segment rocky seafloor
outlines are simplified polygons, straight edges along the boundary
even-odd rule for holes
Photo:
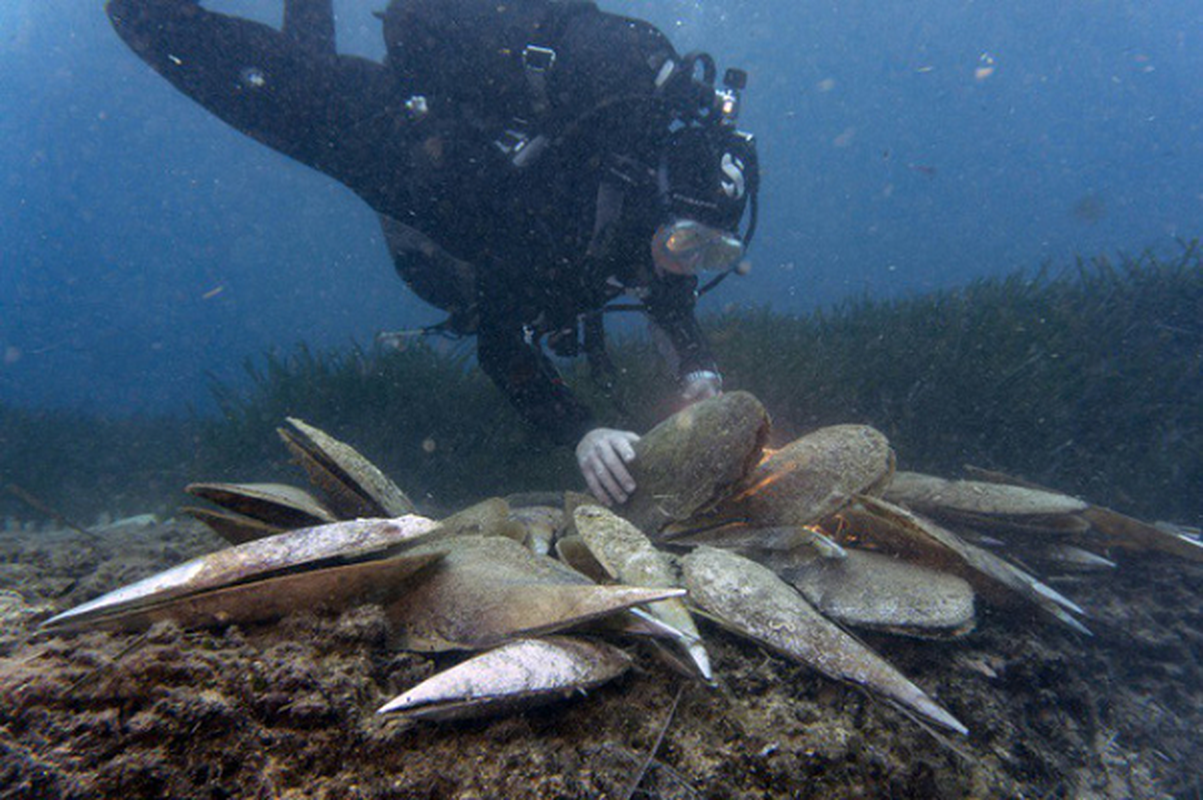
[[[38,623],[52,613],[221,545],[222,541],[191,521],[114,528],[98,534],[12,530],[0,534],[0,797],[7,798],[617,798],[1196,798],[1203,790],[1203,566],[1154,555],[1124,557],[1116,572],[1049,581],[1086,608],[1095,636],[1089,639],[1029,616],[982,607],[977,630],[961,640],[938,642],[866,635],[867,641],[971,729],[968,738],[938,736],[887,704],[706,625],[719,685],[713,688],[684,680],[644,652],[634,672],[585,696],[507,717],[453,724],[411,723],[374,714],[379,704],[456,659],[391,651],[383,613],[370,605],[325,618],[301,611],[274,625],[196,632],[161,623],[143,636],[95,632],[68,637],[37,632]]]

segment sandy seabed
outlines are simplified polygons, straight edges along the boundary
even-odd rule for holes
[[[643,652],[631,674],[585,696],[513,716],[456,724],[412,724],[373,713],[382,702],[458,659],[391,652],[383,613],[368,605],[331,618],[301,612],[272,625],[191,632],[163,623],[144,636],[95,632],[68,637],[37,632],[41,619],[123,584],[221,546],[222,542],[195,523],[169,523],[114,529],[94,538],[70,531],[0,533],[0,797],[7,798],[518,798],[1197,798],[1203,793],[1203,567],[1160,556],[1127,556],[1114,573],[1051,581],[1088,610],[1091,639],[1023,614],[980,607],[977,631],[951,643],[873,636],[867,641],[968,726],[970,737],[940,738],[892,707],[710,626],[705,627],[720,683],[716,689],[682,680]]]

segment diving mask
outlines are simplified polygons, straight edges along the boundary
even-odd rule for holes
[[[702,271],[725,272],[736,266],[744,253],[743,242],[735,235],[703,224],[694,220],[682,219],[659,226],[652,240],[652,254],[655,265],[663,273],[682,275],[694,275]]]

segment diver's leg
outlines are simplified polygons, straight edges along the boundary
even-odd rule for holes
[[[378,216],[388,250],[398,274],[414,293],[426,302],[451,314],[455,332],[466,333],[473,331],[460,329],[462,324],[467,322],[478,300],[476,270],[471,264],[456,258],[424,234],[385,215]]]
[[[283,33],[299,46],[316,53],[323,53],[333,56],[336,52],[335,23],[333,8],[333,0],[286,0],[284,10]]]
[[[340,180],[383,211],[398,211],[379,201],[381,182],[387,180],[386,168],[404,175],[409,171],[408,155],[414,144],[406,135],[410,127],[394,98],[395,86],[383,65],[363,59],[335,55],[331,46],[319,53],[312,49],[327,33],[287,35],[264,24],[205,10],[193,0],[109,0],[106,9],[115,29],[137,55],[188,96],[237,129],[271,147]],[[330,9],[315,0],[296,6],[290,31],[298,31],[302,21],[325,25],[323,14]]]

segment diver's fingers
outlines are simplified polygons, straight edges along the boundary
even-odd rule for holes
[[[584,469],[583,474],[590,491],[597,500],[608,506],[612,505],[612,501],[602,484],[598,476],[590,469]]]
[[[640,437],[632,432],[600,428],[589,432],[582,439],[577,448],[578,464],[590,490],[598,500],[608,505],[625,502],[636,486],[626,465],[635,459],[636,455],[633,445]]]
[[[589,452],[582,460],[580,465],[582,473],[590,490],[599,501],[608,506],[624,500],[625,496],[617,482],[610,473],[601,457],[602,447],[597,447]]]
[[[622,440],[611,440],[608,447],[603,448],[601,452],[601,458],[607,472],[616,485],[621,487],[621,497],[614,495],[619,502],[625,502],[627,495],[635,490],[635,483],[627,467],[623,456],[620,452],[624,445],[628,449],[630,444]],[[635,455],[632,448],[631,457]]]
[[[599,466],[597,473],[598,478],[604,489],[608,498],[607,505],[626,502],[628,494],[621,482],[621,478],[614,473],[609,467],[610,459],[605,459]],[[611,459],[618,461],[616,457],[611,452]]]
[[[615,449],[624,462],[629,463],[636,459],[636,455],[633,444],[639,441],[640,437],[633,432],[620,432],[614,443]]]

